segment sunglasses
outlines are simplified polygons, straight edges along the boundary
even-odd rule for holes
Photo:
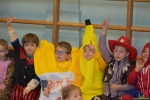
[[[69,53],[66,53],[68,52],[56,50],[55,53],[56,54],[64,55]]]

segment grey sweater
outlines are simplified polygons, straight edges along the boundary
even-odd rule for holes
[[[121,74],[122,71],[124,66],[128,63],[128,60],[123,60],[125,61],[120,62],[119,66],[117,61],[115,61],[115,63],[114,72],[111,80],[110,81],[110,85],[111,83],[114,84],[120,84],[121,82],[120,78]],[[107,64],[111,59],[111,55],[112,55],[108,49],[107,50],[106,43],[106,35],[101,35],[99,39],[99,47],[103,57]],[[120,96],[124,95],[124,91],[128,91],[133,89],[135,87],[133,86],[128,84],[124,84],[126,85],[123,85],[123,90],[112,92],[111,93],[111,97]],[[104,93],[107,97],[109,94],[109,86],[108,84],[104,84]]]

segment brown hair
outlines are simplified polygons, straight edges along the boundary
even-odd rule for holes
[[[67,52],[67,54],[71,54],[72,47],[71,47],[70,43],[63,41],[62,41],[58,43],[56,47],[66,48]]]
[[[38,36],[32,33],[27,33],[29,34],[24,35],[22,39],[22,45],[24,46],[25,43],[35,43],[37,47],[39,44],[39,40]]]
[[[70,95],[70,93],[72,90],[76,90],[76,89],[80,90],[80,88],[76,86],[72,85],[68,86],[67,86],[62,89],[62,96],[63,100],[67,99]]]
[[[6,40],[2,39],[0,39],[0,45],[4,46],[7,50],[8,48],[8,44]]]

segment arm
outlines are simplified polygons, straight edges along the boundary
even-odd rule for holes
[[[135,84],[136,80],[140,73],[140,72],[144,66],[145,62],[144,62],[141,60],[137,60],[136,63],[136,65],[133,69],[128,77],[127,82],[128,80],[128,83],[132,85]]]
[[[30,91],[35,89],[39,84],[40,83],[39,80],[38,80],[34,78],[35,79],[33,79],[28,83],[26,88],[24,89],[28,90],[29,93]]]
[[[12,78],[11,78],[14,71],[14,61],[13,60],[9,63],[6,75],[6,77],[1,85],[2,86],[5,88],[9,87],[12,83],[13,79],[12,81]]]
[[[111,58],[111,56],[110,58],[111,54],[107,48],[106,45],[106,38],[108,27],[109,22],[109,18],[103,22],[102,25],[102,29],[103,27],[102,32],[99,39],[99,48],[101,52],[103,57],[107,64],[110,60]]]
[[[111,92],[120,91],[129,91],[135,88],[134,87],[133,85],[125,84],[124,85],[118,84],[110,84],[110,90]]]
[[[99,52],[97,52],[94,54],[94,58],[96,58],[97,62],[98,62],[100,71],[104,73],[104,71],[106,67],[106,63]]]

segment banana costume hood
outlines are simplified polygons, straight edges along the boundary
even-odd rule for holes
[[[95,96],[103,93],[103,84],[102,79],[104,70],[106,66],[106,64],[102,57],[100,52],[98,48],[98,43],[95,32],[94,33],[94,29],[90,22],[90,20],[85,20],[86,24],[86,26],[84,34],[82,41],[82,47],[80,48],[81,54],[80,61],[80,65],[79,63],[81,73],[83,77],[82,82],[81,89],[84,100],[91,100],[91,98]],[[96,52],[91,60],[86,60],[83,54],[83,48],[85,45],[89,45],[90,44],[90,40],[91,41],[96,50]]]
[[[49,98],[43,95],[43,90],[41,89],[40,97],[39,100],[56,100],[56,98],[61,97],[61,92],[60,92],[62,88],[68,85],[75,84],[76,86],[80,86],[81,82],[81,78],[78,73],[79,71],[79,66],[77,67],[76,59],[77,59],[76,53],[78,52],[78,49],[73,49],[71,54],[71,58],[73,59],[67,61],[61,62],[57,62],[55,56],[55,48],[53,44],[49,43],[45,40],[41,40],[40,43],[40,47],[36,49],[35,54],[34,52],[34,57],[35,71],[37,75],[40,79],[41,81],[43,80],[48,82],[48,86],[50,90]]]

